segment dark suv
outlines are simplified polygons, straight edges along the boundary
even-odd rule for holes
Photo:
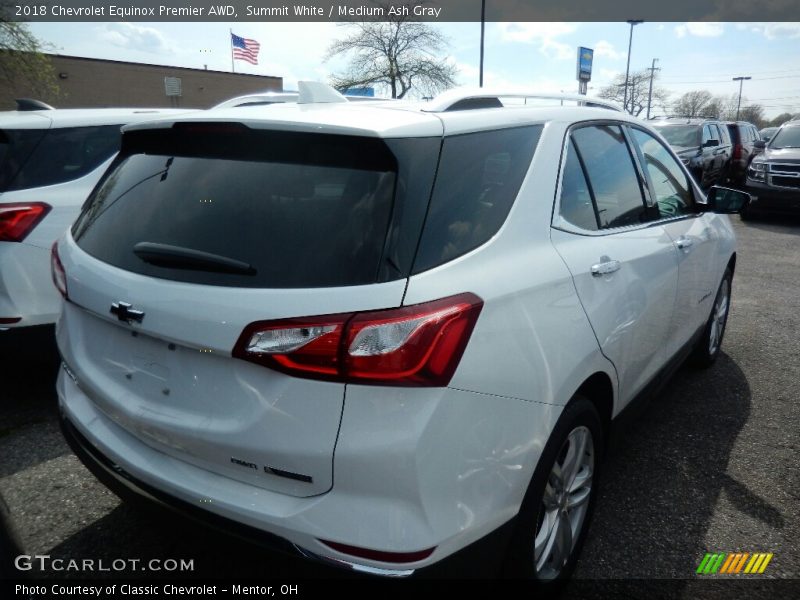
[[[683,118],[672,117],[651,123],[667,141],[695,178],[701,188],[706,189],[717,183],[723,183],[728,176],[733,152],[730,134],[726,125],[720,121],[701,118]]]
[[[756,127],[750,122],[727,122],[726,124],[732,141],[733,147],[731,166],[729,173],[729,177],[734,184],[741,185],[745,183],[748,167],[755,156],[761,152],[761,148],[755,147],[755,142],[761,139],[760,135]]]
[[[755,145],[764,150],[750,164],[746,180],[747,190],[751,195],[751,202],[742,213],[742,218],[747,218],[755,212],[769,212],[800,215],[800,120],[784,123],[768,142],[758,141]]]

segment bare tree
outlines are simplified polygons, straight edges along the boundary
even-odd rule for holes
[[[455,85],[456,68],[438,55],[448,47],[448,40],[440,31],[425,23],[412,21],[409,15],[388,15],[388,5],[375,3],[385,8],[384,16],[387,20],[383,22],[366,21],[343,24],[351,33],[348,37],[335,42],[329,47],[326,60],[339,55],[351,55],[350,63],[344,72],[332,75],[331,84],[341,91],[348,88],[382,85],[388,86],[392,98],[403,98],[412,88],[424,95],[432,95]],[[413,15],[412,6],[424,4],[425,0],[412,0],[405,4]]]
[[[638,117],[647,107],[649,94],[650,74],[648,69],[629,74],[627,97],[628,103],[627,107],[630,113]],[[600,98],[611,100],[622,104],[625,91],[625,74],[618,74],[611,84],[602,88],[598,94]],[[651,107],[666,106],[670,92],[654,84],[652,92]],[[659,77],[656,73],[655,80]]]
[[[739,112],[739,120],[749,122],[753,124],[758,128],[762,128],[766,126],[767,120],[765,119],[763,106],[756,104],[749,104],[746,106],[742,106]]]
[[[766,122],[765,126],[781,126],[784,122],[794,119],[792,118],[800,119],[800,113],[792,113],[786,112],[780,114],[771,120]]]
[[[719,104],[715,102],[713,95],[709,92],[705,90],[694,90],[685,93],[673,103],[672,111],[675,116],[688,117],[699,117],[712,116],[708,113],[720,110]]]
[[[42,53],[43,48],[25,24],[11,21],[8,17],[10,6],[5,2],[0,2],[0,83],[13,89],[20,89],[46,100],[52,100],[58,97],[59,89],[53,68],[49,58]]]

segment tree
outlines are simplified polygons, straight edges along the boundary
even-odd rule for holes
[[[771,120],[766,122],[765,126],[774,126],[776,127],[781,125],[785,122],[793,119],[794,118],[800,118],[800,113],[793,114],[788,112],[780,114],[776,117]]]
[[[675,116],[686,117],[690,118],[695,117],[702,117],[709,116],[710,112],[718,111],[720,106],[717,102],[716,104],[711,93],[705,90],[695,90],[685,93],[673,103],[672,111]]]
[[[742,106],[739,112],[739,120],[749,122],[753,124],[759,129],[765,127],[767,122],[764,116],[764,108],[758,104],[750,104],[746,106]]]
[[[24,23],[13,22],[7,18],[8,5],[0,1],[0,84],[10,86],[14,89],[24,89],[41,99],[52,100],[58,97],[59,89],[55,73],[49,58],[42,53],[43,47]]]
[[[341,25],[351,31],[350,36],[335,42],[329,47],[326,60],[339,55],[351,55],[350,63],[344,72],[332,75],[331,84],[340,91],[349,88],[382,85],[388,86],[392,98],[403,98],[412,88],[424,95],[432,95],[455,85],[456,68],[445,60],[436,57],[448,46],[447,38],[436,29],[425,23],[412,21],[410,15],[389,15],[388,6],[377,2],[376,6],[384,8],[387,20],[383,22],[367,22],[349,23]],[[409,13],[413,14],[412,7],[424,4],[426,0],[411,0],[404,5],[409,7]]]
[[[627,93],[627,108],[630,113],[637,116],[647,109],[650,81],[650,71],[646,69],[630,74]],[[602,88],[598,94],[600,98],[614,101],[622,105],[625,93],[625,74],[618,74],[611,84]],[[651,115],[654,107],[666,105],[670,93],[654,83],[651,102]],[[657,73],[654,80],[658,79]]]

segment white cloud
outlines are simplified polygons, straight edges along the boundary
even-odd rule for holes
[[[675,27],[675,32],[677,37],[681,38],[689,35],[699,37],[718,37],[724,34],[724,24],[717,22],[689,22]]]
[[[576,48],[571,45],[558,41],[557,37],[572,33],[577,30],[577,25],[572,23],[523,22],[525,23],[498,23],[497,27],[500,32],[500,42],[523,43],[538,46],[539,51],[549,58],[562,60],[575,58]]]
[[[760,33],[770,40],[785,38],[793,39],[800,37],[800,23],[793,23],[787,22],[785,23],[765,23],[754,24],[752,31]]]
[[[131,50],[135,50],[155,54],[165,54],[174,52],[173,46],[159,30],[153,28],[125,22],[108,23],[98,28],[99,32],[99,39],[112,45]]]
[[[544,39],[551,39],[558,36],[573,33],[578,27],[572,23],[559,23],[527,22],[525,23],[498,23],[498,27],[501,33],[501,40],[526,43],[535,43]]]
[[[624,59],[627,55],[623,52],[615,50],[614,46],[609,41],[601,40],[594,44],[594,56],[599,57],[605,57],[614,60]]]

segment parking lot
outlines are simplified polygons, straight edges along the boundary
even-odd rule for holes
[[[691,579],[705,552],[770,552],[775,554],[763,578],[800,578],[800,480],[797,455],[800,433],[800,221],[764,220],[745,223],[733,218],[740,243],[731,312],[721,358],[708,372],[685,368],[655,397],[609,451],[601,477],[601,490],[592,526],[575,576],[579,579]],[[269,554],[226,537],[118,502],[74,457],[59,433],[54,383],[58,363],[46,336],[30,340],[16,334],[0,336],[2,375],[0,410],[0,492],[7,500],[27,553],[79,559],[153,558],[194,559],[194,571],[170,576],[237,577],[329,577],[341,574],[328,568]],[[164,572],[105,573],[91,577],[164,577]],[[46,571],[37,577],[84,577],[88,574]]]

